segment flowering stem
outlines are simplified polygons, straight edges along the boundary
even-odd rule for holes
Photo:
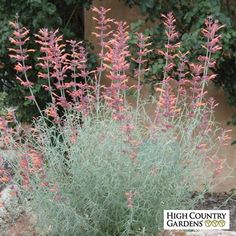
[[[96,104],[97,102],[96,109],[96,113],[98,117],[98,113],[100,109],[100,90],[101,78],[102,74],[103,62],[104,60],[102,56],[100,63],[100,69],[96,83]],[[101,55],[105,54],[104,53],[104,42],[102,37],[100,38],[101,50]]]
[[[200,102],[202,102],[202,99],[206,83],[205,78],[207,76],[208,72],[208,68],[209,62],[211,56],[211,52],[210,54],[209,49],[207,49],[206,53],[206,57],[204,65],[203,80],[201,91],[200,96]],[[209,39],[208,37],[207,43],[209,43]]]
[[[166,70],[168,63],[168,62],[169,48],[167,47],[166,55],[167,53],[166,60],[164,73],[164,77],[163,80],[165,80],[167,76],[167,70]],[[170,41],[168,37],[168,40],[167,45],[169,45]]]
[[[29,89],[29,90],[35,104],[41,116],[43,117],[43,115],[41,110],[36,100],[32,90],[30,86]],[[28,83],[29,81],[29,80],[25,70],[23,72],[25,78]],[[19,45],[20,50],[22,58],[23,58],[23,53],[22,54],[23,50],[21,45]],[[24,58],[22,61],[22,64],[25,69],[26,67]]]
[[[73,69],[74,81],[74,85],[73,88],[75,92],[77,89],[76,82],[77,84],[76,77],[76,66],[77,65],[73,64]],[[75,47],[72,46],[72,49],[73,61],[76,61],[75,54]],[[75,102],[78,103],[78,98],[76,95],[75,100]]]
[[[142,67],[141,63],[139,63],[138,70],[138,82],[137,97],[137,102],[136,109],[136,113],[138,113],[139,107],[140,98],[140,94],[141,90],[140,92],[141,88],[140,90],[141,80],[141,65]],[[141,62],[142,58],[141,54],[139,57],[139,61]]]

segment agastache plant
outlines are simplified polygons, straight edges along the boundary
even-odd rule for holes
[[[36,41],[40,46],[41,55],[39,58],[38,66],[42,69],[38,74],[38,78],[47,79],[47,84],[42,87],[51,95],[51,103],[45,110],[45,114],[53,119],[54,123],[60,123],[58,112],[59,106],[65,110],[69,110],[73,107],[84,115],[88,115],[94,106],[93,101],[95,93],[95,107],[98,112],[100,102],[104,101],[111,110],[113,119],[121,121],[126,119],[125,94],[128,88],[127,84],[129,77],[128,72],[130,68],[130,64],[127,59],[130,57],[128,42],[128,27],[125,22],[117,22],[105,16],[110,10],[101,7],[92,9],[98,14],[98,18],[94,18],[98,25],[96,28],[99,32],[94,34],[99,40],[99,45],[102,49],[99,53],[100,65],[93,74],[89,72],[87,66],[87,53],[82,42],[77,42],[73,40],[67,41],[71,49],[70,53],[65,52],[66,43],[64,44],[62,35],[58,35],[58,30],[41,29],[38,34],[35,35]],[[190,96],[185,87],[189,74],[186,68],[189,63],[187,58],[188,52],[184,53],[178,51],[181,44],[177,41],[179,34],[176,30],[175,19],[172,12],[165,15],[161,15],[166,29],[167,43],[164,50],[158,50],[159,53],[164,56],[166,63],[163,72],[164,74],[161,88],[156,88],[157,94],[160,93],[157,103],[155,122],[160,122],[162,131],[167,131],[174,126],[175,120],[184,115],[180,102],[190,102],[185,111],[188,117],[195,118],[199,113],[199,108],[204,107],[206,103],[201,100],[205,94],[204,89],[206,82],[216,76],[212,74],[208,77],[208,68],[212,68],[216,63],[210,56],[221,48],[217,45],[221,37],[216,33],[222,26],[208,18],[205,22],[206,28],[202,31],[208,42],[203,46],[207,50],[206,55],[198,58],[201,63],[197,64],[192,63],[190,64],[192,80],[190,80]],[[31,94],[30,98],[36,102],[32,89],[33,84],[28,78],[26,72],[32,67],[25,64],[28,57],[27,53],[34,51],[23,48],[28,40],[29,31],[20,26],[17,19],[16,23],[11,23],[15,30],[10,40],[18,48],[9,50],[15,53],[10,56],[17,61],[16,70],[24,74],[25,80],[18,78],[23,87],[29,89]],[[136,111],[138,112],[140,100],[141,84],[141,78],[147,70],[142,68],[146,60],[145,58],[150,51],[148,48],[151,44],[147,42],[149,38],[138,32],[137,37],[137,46],[138,48],[137,57],[132,59],[138,64],[138,69],[134,72],[138,78]],[[106,86],[101,95],[101,81],[102,75],[110,80],[110,85]],[[177,76],[178,80],[178,86],[177,97],[172,87],[171,83]],[[207,112],[202,116],[201,127],[206,126]],[[92,74],[95,80],[95,87],[88,84],[88,80]],[[112,23],[116,28],[114,33],[110,30]],[[82,77],[83,83],[77,83]],[[70,95],[71,101],[69,101],[66,95]],[[175,65],[176,59],[179,59],[179,63]],[[66,81],[70,75],[71,81]]]
[[[98,55],[100,59],[100,64],[98,68],[96,69],[98,73],[99,74],[95,76],[96,80],[96,90],[95,88],[96,96],[96,104],[97,102],[96,109],[97,113],[98,113],[100,105],[100,94],[101,86],[102,72],[104,72],[105,71],[104,62],[105,55],[107,42],[108,42],[111,35],[112,35],[111,24],[114,20],[109,18],[105,15],[112,9],[107,9],[103,7],[98,8],[94,7],[93,6],[92,11],[98,14],[98,18],[94,17],[92,18],[95,20],[97,24],[96,28],[99,32],[93,32],[93,34],[99,40],[98,43],[101,49]]]
[[[208,81],[213,79],[217,76],[211,71],[208,70],[215,67],[216,61],[212,58],[213,54],[220,50],[222,48],[219,44],[221,36],[216,33],[224,26],[219,25],[218,21],[214,21],[210,16],[205,21],[205,27],[202,31],[203,36],[205,37],[207,42],[203,44],[203,48],[206,49],[206,56],[198,56],[199,63],[190,63],[187,57],[190,52],[183,53],[178,51],[181,43],[175,43],[175,40],[180,36],[176,30],[174,14],[170,12],[166,15],[162,14],[166,35],[168,40],[165,46],[166,50],[158,50],[158,52],[165,57],[166,64],[163,70],[163,80],[161,83],[161,87],[156,88],[156,90],[159,94],[159,100],[156,112],[156,117],[155,121],[159,121],[165,129],[161,129],[166,131],[173,128],[176,120],[186,117],[185,119],[190,119],[194,122],[199,119],[199,130],[192,129],[192,131],[188,132],[189,138],[196,136],[196,132],[203,137],[208,135],[212,132],[211,125],[212,113],[216,105],[212,98],[206,99],[207,90],[205,92],[205,87]],[[177,98],[173,92],[171,83],[176,76],[178,80]],[[213,158],[209,159],[218,166],[216,172],[219,173],[221,169],[221,162],[217,161]],[[201,143],[195,147],[200,150],[207,149],[205,143]],[[179,59],[179,64],[175,64],[177,59]],[[189,65],[191,71],[186,71]],[[177,72],[174,72],[176,67]]]
[[[180,47],[180,43],[178,43],[174,42],[178,39],[179,35],[179,34],[176,30],[176,23],[175,25],[176,20],[172,12],[169,12],[167,15],[161,14],[161,16],[163,19],[163,23],[165,27],[165,31],[167,38],[167,42],[165,45],[165,51],[161,50],[158,50],[159,53],[164,56],[166,62],[164,68],[164,75],[163,80],[165,80],[170,72],[174,69],[175,65],[173,61],[177,54],[175,54],[175,51]]]
[[[136,77],[138,81],[137,86],[137,95],[136,110],[137,114],[139,110],[140,99],[141,87],[142,89],[141,82],[141,78],[146,74],[144,73],[148,71],[148,69],[143,68],[143,66],[147,61],[146,56],[153,50],[148,49],[148,47],[152,44],[147,41],[151,38],[147,36],[146,36],[142,33],[137,33],[137,47],[138,49],[137,54],[137,58],[132,58],[134,59],[132,60],[136,62],[138,66],[137,70],[135,70],[134,76]]]
[[[174,74],[173,72],[176,66],[174,60],[178,55],[176,52],[178,48],[182,45],[178,42],[174,42],[179,38],[179,34],[176,30],[176,20],[172,12],[169,12],[167,15],[161,14],[161,16],[163,19],[163,23],[165,27],[165,33],[167,37],[167,42],[165,45],[165,50],[158,50],[159,54],[164,56],[165,60],[165,65],[163,69],[163,81],[161,84],[161,89],[157,88],[157,92],[160,92],[159,99],[160,100],[157,106],[156,113],[155,121],[157,121],[158,117],[160,117],[162,113],[163,112],[164,117],[166,117],[165,110],[173,109],[177,110],[176,106],[177,107],[175,95],[171,92],[171,87],[169,86],[168,85],[171,80],[174,79]],[[170,126],[169,121],[164,123],[166,127]],[[163,106],[163,104],[167,104],[167,102],[170,106],[168,109],[168,106]],[[177,68],[183,70],[183,66],[182,64],[182,68]],[[163,92],[165,92],[164,98],[163,96]],[[160,109],[164,109],[163,108],[165,109],[161,112]],[[173,113],[171,117],[175,116]]]
[[[47,80],[48,84],[43,86],[45,90],[49,92],[51,99],[51,101],[54,105],[55,103],[55,99],[53,96],[53,90],[51,82],[51,75],[50,77],[51,70],[52,66],[53,68],[52,61],[52,53],[50,45],[52,42],[52,38],[54,33],[50,31],[47,29],[40,29],[38,34],[35,35],[36,39],[37,38],[36,42],[40,45],[40,51],[43,55],[37,59],[39,60],[38,66],[42,68],[42,72],[38,72],[38,77]]]
[[[60,91],[59,95],[55,94],[57,102],[57,106],[58,105],[65,109],[65,110],[70,108],[70,104],[67,102],[66,98],[66,94],[65,90],[67,89],[67,85],[65,84],[65,80],[67,76],[66,73],[68,69],[68,65],[66,63],[68,55],[65,51],[65,46],[66,46],[63,42],[63,36],[61,35],[58,36],[57,33],[59,31],[55,30],[57,31],[53,32],[52,37],[50,44],[50,50],[52,54],[51,63],[52,61],[52,67],[51,78],[54,78],[54,84],[58,92],[59,91]]]
[[[87,83],[90,77],[90,73],[87,66],[87,53],[85,47],[83,46],[83,42],[77,42],[73,40],[68,40],[70,41],[67,41],[70,45],[71,48],[70,59],[68,59],[68,69],[71,73],[71,77],[74,81],[68,83],[67,92],[75,103],[76,110],[84,115],[88,114],[90,107],[91,106],[94,99],[94,93],[95,87],[91,84]],[[81,78],[83,82],[78,82],[78,80],[81,80]]]
[[[18,15],[16,15],[16,21],[14,22],[10,22],[11,27],[15,30],[14,31],[12,35],[9,39],[11,43],[16,47],[14,48],[9,48],[10,54],[8,55],[16,61],[15,69],[16,71],[20,76],[23,75],[24,79],[21,79],[18,75],[17,78],[23,87],[27,88],[30,92],[30,96],[26,96],[27,99],[32,100],[33,100],[38,109],[39,112],[41,116],[43,115],[39,106],[36,100],[32,90],[33,82],[29,80],[27,73],[32,67],[26,63],[26,62],[29,57],[28,53],[33,52],[35,51],[32,49],[28,49],[26,45],[26,43],[30,40],[29,35],[29,30],[24,27],[21,26],[18,21]]]
[[[42,223],[42,229],[53,235],[63,234],[98,235],[126,235],[130,233],[137,235],[156,235],[161,226],[163,209],[174,209],[180,205],[187,208],[185,204],[190,202],[190,192],[199,187],[199,180],[205,180],[205,175],[209,175],[211,180],[220,175],[223,169],[224,161],[221,157],[221,147],[227,144],[230,138],[228,132],[218,128],[214,121],[214,110],[217,105],[213,99],[206,99],[205,85],[215,76],[210,70],[215,64],[212,55],[220,49],[218,31],[221,27],[217,22],[207,19],[203,35],[208,39],[204,46],[207,52],[205,56],[199,56],[197,63],[192,63],[188,57],[191,52],[182,52],[173,12],[162,16],[166,31],[167,42],[162,50],[158,50],[166,62],[160,82],[155,89],[156,93],[150,106],[156,108],[154,116],[147,114],[146,105],[141,99],[142,89],[145,79],[148,55],[151,51],[150,39],[142,33],[137,33],[136,54],[132,53],[129,44],[128,25],[124,22],[107,18],[108,9],[101,7],[92,10],[98,16],[94,19],[97,23],[95,36],[99,39],[98,50],[99,66],[92,71],[88,68],[88,54],[84,43],[73,40],[64,40],[59,30],[42,29],[34,36],[40,52],[36,65],[39,70],[36,79],[41,80],[43,89],[49,93],[50,102],[41,114],[42,118],[49,118],[46,122],[36,119],[28,135],[23,136],[14,114],[10,113],[5,117],[0,118],[0,139],[9,149],[16,150],[17,162],[15,176],[11,176],[3,167],[3,162],[0,155],[0,183],[12,182],[17,185],[22,193],[31,198],[27,202]],[[11,56],[15,61],[18,79],[24,89],[29,90],[31,99],[37,104],[33,91],[34,81],[26,73],[36,67],[28,64],[29,53],[34,51],[27,48],[29,31],[19,25],[18,20],[11,24],[15,30],[10,40],[14,46],[10,51]],[[136,88],[137,98],[135,106],[130,106],[127,91],[131,88]],[[137,78],[135,86],[130,86],[132,75]],[[131,72],[130,60],[136,62],[136,68]],[[58,223],[58,211],[66,224]],[[214,164],[214,170],[209,171],[209,162]],[[154,209],[153,205],[158,206],[158,210]]]
[[[224,25],[219,25],[219,24],[218,20],[213,20],[213,18],[212,17],[208,17],[205,21],[205,27],[202,31],[202,33],[207,40],[207,42],[202,47],[206,49],[206,53],[205,57],[201,57],[198,59],[204,63],[203,80],[202,85],[201,96],[204,92],[204,89],[207,82],[215,78],[216,76],[215,74],[209,75],[208,76],[209,70],[210,69],[215,67],[216,61],[211,57],[222,48],[219,44],[221,37],[221,35],[217,33],[220,29],[224,27]]]
[[[108,70],[107,78],[110,80],[110,86],[105,88],[105,98],[108,105],[112,108],[113,112],[113,117],[118,120],[124,119],[124,112],[123,114],[124,106],[124,100],[125,92],[127,89],[128,76],[126,72],[128,71],[130,65],[127,59],[130,55],[128,48],[128,41],[129,37],[127,31],[128,27],[125,22],[116,22],[117,29],[115,34],[114,32],[113,38],[107,43],[106,47],[108,51],[105,55],[104,62],[105,60],[105,66]]]

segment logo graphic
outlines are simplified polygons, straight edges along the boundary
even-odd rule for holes
[[[218,227],[224,227],[226,223],[226,221],[224,220],[205,220],[204,223],[206,227],[211,227],[211,226],[216,227],[220,226]]]
[[[191,229],[195,230],[200,229],[200,230],[219,229],[229,229],[230,221],[230,217],[229,210],[164,210],[164,229],[168,229],[166,230],[173,229]]]

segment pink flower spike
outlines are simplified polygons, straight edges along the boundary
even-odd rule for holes
[[[18,77],[15,78],[20,81],[20,83],[23,87],[30,88],[33,86],[33,83],[29,81],[24,81],[22,80]]]

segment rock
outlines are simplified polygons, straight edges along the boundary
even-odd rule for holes
[[[9,164],[15,163],[16,162],[18,157],[19,157],[19,155],[16,150],[1,150],[0,148],[0,155],[4,160],[6,162]]]
[[[9,227],[6,233],[6,236],[34,236],[38,235],[35,228],[35,223],[36,225],[35,218],[30,214],[26,214],[26,213],[19,217],[19,218],[14,224]]]
[[[12,185],[7,185],[0,193],[0,229],[1,235],[4,235],[4,233],[10,224],[12,224],[15,220],[19,218],[20,215],[24,212],[23,208],[19,203],[19,199],[17,195],[17,190],[16,186]]]

